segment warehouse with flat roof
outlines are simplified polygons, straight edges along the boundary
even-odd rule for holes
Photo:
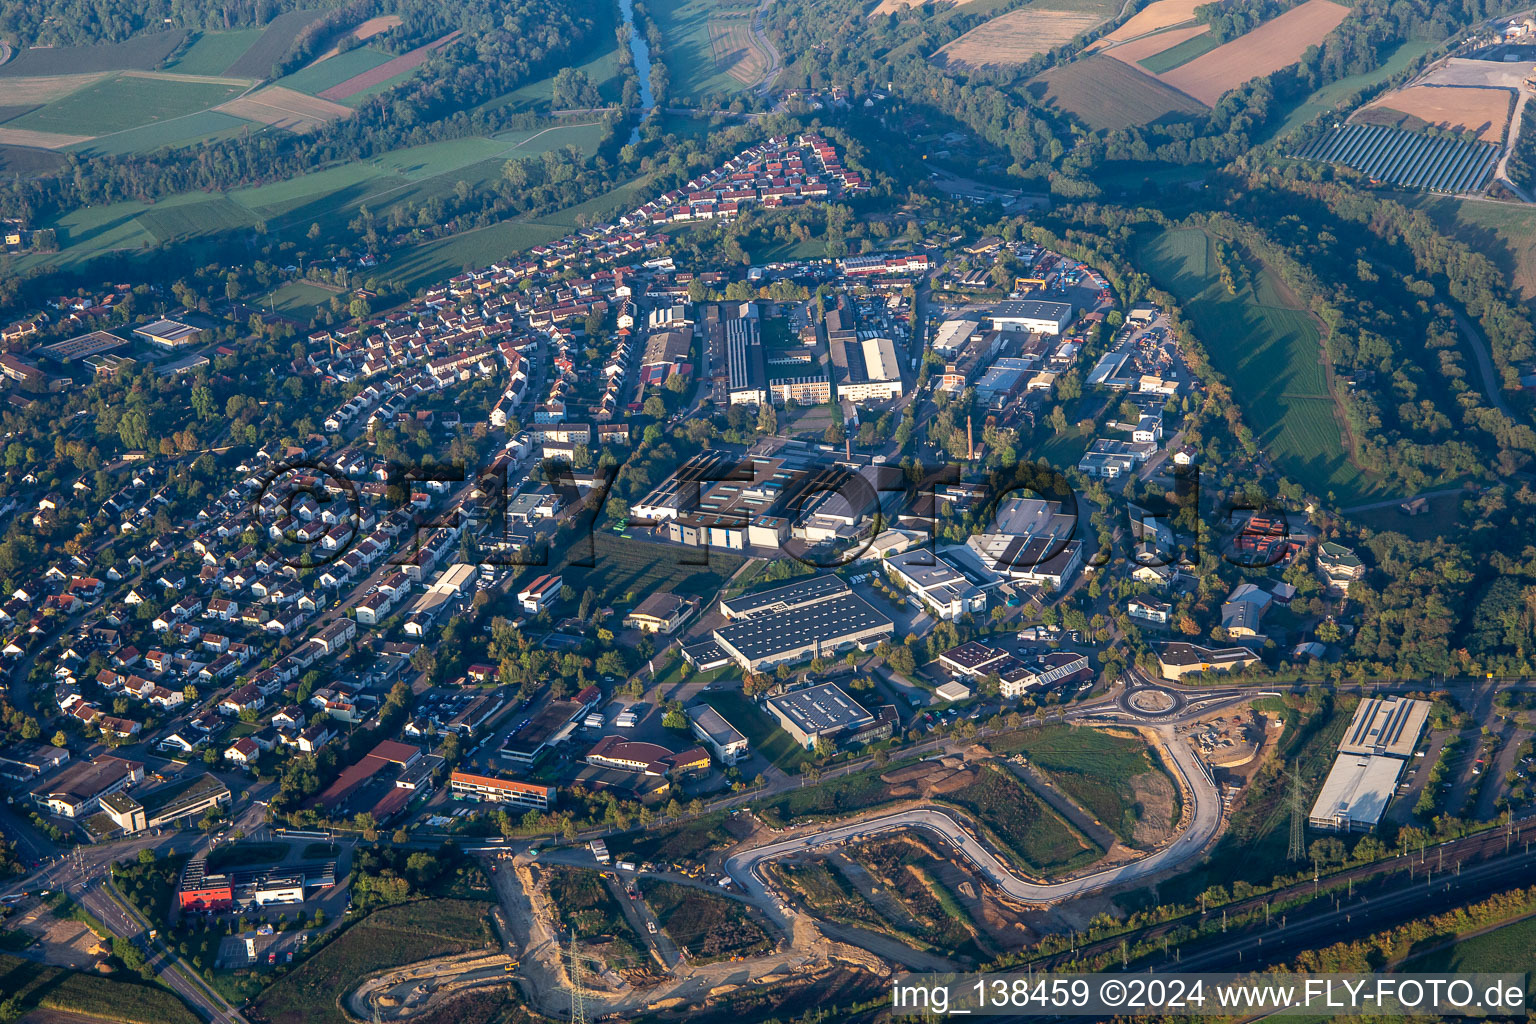
[[[1371,755],[1339,755],[1329,773],[1309,814],[1309,825],[1322,830],[1340,832],[1367,832],[1376,828],[1390,801],[1405,761],[1395,757]]]
[[[994,326],[1001,329],[1027,330],[1032,332],[1054,335],[1060,335],[1072,320],[1073,308],[1070,303],[1036,299],[1026,299],[1003,302],[993,306],[988,314]]]
[[[718,628],[711,635],[744,670],[756,672],[783,664],[793,664],[819,657],[827,657],[851,646],[866,651],[894,634],[894,622],[861,598],[846,590],[823,600],[782,611],[760,613]]]
[[[873,723],[875,717],[835,683],[825,683],[769,699],[766,706],[785,730],[800,744],[808,749],[814,748],[819,739],[826,738],[835,742],[843,735],[855,732]]]
[[[1431,707],[1428,701],[1394,696],[1362,700],[1338,748],[1341,754],[1389,755],[1403,759],[1411,756],[1426,723]]]

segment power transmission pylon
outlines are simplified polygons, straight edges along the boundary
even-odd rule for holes
[[[582,961],[576,934],[573,930],[571,935],[568,971],[571,985],[571,1003],[570,1018],[571,1024],[587,1024],[582,977]]]
[[[1305,859],[1305,813],[1303,808],[1305,796],[1305,790],[1299,772],[1299,764],[1294,761],[1291,768],[1290,789],[1290,832],[1288,854],[1288,860],[1299,861]]]

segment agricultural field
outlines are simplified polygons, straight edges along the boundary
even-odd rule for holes
[[[79,73],[4,79],[3,96],[7,113],[4,118],[14,117],[25,111],[68,95],[93,84],[108,76],[108,72]]]
[[[426,62],[431,53],[456,39],[462,30],[455,30],[432,42],[416,48],[402,55],[388,59],[368,69],[355,74],[320,92],[319,97],[327,100],[340,101],[366,94],[386,84],[391,83],[412,72]]]
[[[310,131],[330,121],[351,115],[352,110],[348,107],[286,88],[273,85],[239,97],[217,107],[216,111],[272,127],[295,132]]]
[[[1040,1],[999,16],[981,24],[940,49],[934,56],[935,62],[961,68],[1002,67],[1018,65],[1069,42],[1107,20],[1115,11],[1110,5],[1085,4],[1080,6],[1062,5],[1062,10],[1050,0]]]
[[[1193,99],[1165,85],[1157,79],[1100,52],[1086,58],[1057,66],[1032,79],[1028,87],[1036,95],[1073,115],[1095,130],[1112,130],[1200,113],[1205,108]]]
[[[70,150],[86,155],[122,155],[134,153],[151,153],[165,148],[178,149],[218,139],[236,136],[248,131],[253,133],[263,130],[262,126],[233,115],[214,110],[205,110],[175,118],[97,137],[74,144]]]
[[[1388,93],[1356,113],[1351,119],[1354,123],[1375,124],[1413,129],[1431,126],[1457,131],[1464,138],[1501,143],[1508,127],[1516,96],[1510,91],[1477,87],[1415,85]]]
[[[628,967],[644,961],[646,957],[635,933],[626,922],[621,908],[597,871],[568,867],[555,867],[542,871],[549,896],[549,903],[562,935],[574,935],[592,952],[613,967]]]
[[[1121,44],[1107,51],[1107,55],[1131,65],[1139,65],[1149,70],[1158,70],[1148,65],[1149,59],[1179,48],[1185,43],[1192,40],[1203,40],[1209,36],[1209,27],[1204,25],[1189,25],[1161,32]]]
[[[988,768],[980,771],[974,784],[944,796],[944,801],[969,812],[985,830],[990,832],[1021,867],[1037,876],[1046,876],[1068,870],[1098,858],[1104,851],[1075,830],[1022,784],[1001,768]]]
[[[1498,158],[1499,145],[1489,142],[1479,142],[1445,136],[1431,136],[1407,130],[1373,125],[1347,124],[1323,134],[1291,155],[1300,159],[1342,164],[1352,168],[1374,181],[1402,187],[1438,192],[1463,193],[1480,189],[1487,181]]]
[[[391,54],[369,47],[360,47],[353,50],[315,62],[275,81],[273,85],[312,95],[318,95],[358,75],[368,72],[393,59]]]
[[[1328,0],[1306,0],[1306,2],[1279,15],[1251,31],[1159,76],[1162,81],[1211,107],[1224,93],[1254,78],[1265,76],[1297,62],[1308,47],[1318,44],[1350,14],[1349,8]]]
[[[94,83],[7,123],[6,128],[89,137],[101,136],[148,124],[167,121],[209,109],[240,94],[247,86],[242,83],[202,79],[180,80],[172,76],[137,74],[131,72]]]
[[[381,969],[487,946],[491,942],[486,903],[472,900],[430,899],[384,908],[352,925],[290,973],[281,976],[256,1000],[255,1008],[270,1024],[346,1024],[347,1018],[336,1004],[336,994],[349,989],[364,975]]]
[[[601,125],[576,125],[446,141],[396,151],[374,161],[350,163],[267,185],[237,190],[224,197],[197,192],[173,196],[153,204],[126,202],[74,211],[54,223],[64,250],[57,254],[24,257],[26,264],[70,266],[109,251],[139,248],[172,238],[201,237],[266,221],[271,232],[288,230],[302,236],[312,223],[343,226],[364,202],[381,215],[396,204],[450,191],[461,178],[478,187],[496,180],[507,158],[536,155],[568,144],[590,154],[603,136]],[[569,228],[508,221],[493,227],[427,244],[456,252],[470,252],[466,238],[489,243],[451,266],[454,273],[466,265],[481,266],[533,244],[564,235]],[[421,261],[420,282],[451,265],[437,258]],[[173,126],[166,123],[136,130],[172,132]],[[206,112],[186,119],[187,123],[225,115]],[[737,563],[728,556],[712,555],[734,568]],[[81,148],[100,145],[109,139],[82,144]],[[409,263],[396,257],[392,269]],[[419,256],[423,246],[408,253]]]
[[[1181,25],[1193,20],[1195,10],[1204,0],[1154,0],[1120,26],[1099,39],[1090,49],[1100,49],[1145,35]]]
[[[1187,30],[1174,30],[1164,35],[1184,35],[1171,46],[1164,47],[1138,60],[1138,64],[1150,73],[1161,75],[1216,49],[1221,43],[1208,32],[1191,32]],[[1112,53],[1116,56],[1125,57],[1117,52]]]
[[[721,47],[716,44],[716,26],[725,21],[734,22],[749,20],[757,4],[747,0],[654,0],[648,7],[651,16],[662,32],[664,60],[671,74],[671,89],[677,99],[698,102],[710,97],[729,96],[742,90],[744,81],[731,73],[739,57],[739,48]]]
[[[1536,300],[1536,209],[1518,204],[1471,201],[1441,196],[1425,196],[1408,200],[1432,218],[1439,230],[1462,241],[1495,262],[1504,273],[1512,288],[1528,301]]]
[[[692,886],[647,879],[641,882],[642,895],[658,919],[661,928],[673,942],[687,950],[691,963],[709,963],[734,957],[754,956],[772,951],[774,944],[765,931],[752,919],[745,904]]]
[[[735,15],[710,16],[709,27],[714,62],[716,66],[724,69],[729,76],[744,86],[750,87],[757,84],[771,65],[771,57],[757,42],[751,32],[752,13],[748,11]]]
[[[73,1020],[78,1015],[126,1024],[196,1024],[200,1019],[170,991],[157,985],[72,971],[0,954],[0,992],[5,993],[8,1002],[12,1000],[22,1016],[39,1010],[39,1019],[50,1016],[49,1010]]]
[[[266,25],[262,33],[225,71],[227,75],[260,79],[269,77],[276,62],[283,57],[303,29],[321,15],[321,11],[314,9],[299,9],[281,14]]]
[[[786,772],[797,772],[801,764],[811,759],[812,755],[801,746],[767,713],[737,690],[723,690],[700,695],[703,701],[718,711],[746,737],[752,749]]]
[[[122,70],[149,70],[157,67],[184,42],[187,34],[183,28],[170,31],[139,35],[119,43],[105,43],[85,46],[43,47],[21,50],[17,55],[0,67],[0,81],[19,77],[71,75]]]
[[[1434,47],[1434,41],[1415,39],[1400,44],[1379,68],[1349,76],[1321,87],[1295,106],[1273,129],[1264,133],[1262,141],[1267,142],[1287,134],[1326,111],[1335,109],[1347,99],[1364,90],[1399,73]]]
[[[1221,285],[1210,238],[1197,228],[1171,229],[1145,241],[1137,250],[1138,266],[1179,299],[1211,361],[1242,399],[1246,419],[1266,453],[1289,476],[1320,495],[1332,491],[1342,499],[1374,497],[1379,485],[1350,462],[1335,401],[1328,388],[1317,323],[1307,312],[1285,301],[1267,268],[1254,276],[1257,285],[1243,287],[1234,297]]]
[[[1071,799],[1110,829],[1123,842],[1134,847],[1166,835],[1178,816],[1179,798],[1171,780],[1157,767],[1142,740],[1095,729],[1055,726],[1020,733],[990,745],[1001,751],[1023,753],[1034,767],[1045,772]],[[1162,820],[1146,820],[1142,830],[1137,829],[1150,814]]]
[[[250,28],[221,32],[205,32],[198,35],[191,45],[166,65],[165,70],[172,73],[190,75],[222,75],[262,37],[264,29]]]

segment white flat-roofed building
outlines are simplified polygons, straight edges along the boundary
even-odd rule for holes
[[[988,314],[994,326],[1003,329],[1023,330],[1050,335],[1060,335],[1072,321],[1073,309],[1071,303],[1036,299],[1025,299],[1000,303],[993,307]]]
[[[169,349],[178,348],[193,343],[201,332],[199,328],[172,319],[162,319],[133,329],[133,332],[156,346]]]
[[[943,558],[926,549],[914,549],[886,559],[884,563],[887,574],[913,592],[940,619],[953,621],[967,614],[980,614],[986,610],[987,599],[984,591]]]
[[[1337,832],[1368,832],[1376,827],[1386,810],[1405,762],[1397,757],[1340,753],[1335,761],[1309,814],[1309,825],[1318,829]]]
[[[724,765],[733,765],[748,754],[748,740],[716,710],[708,705],[700,705],[686,709],[693,733],[713,751],[717,759]]]
[[[960,352],[967,347],[980,328],[980,321],[976,319],[954,319],[943,322],[936,331],[931,347],[937,354],[947,357]]]
[[[1405,759],[1412,756],[1431,709],[1429,701],[1398,697],[1362,699],[1338,749],[1341,754],[1386,755]]]
[[[874,722],[874,716],[835,683],[826,683],[770,699],[767,703],[768,709],[792,737],[807,749],[814,748],[818,739],[825,738],[834,740],[845,733],[855,731]]]

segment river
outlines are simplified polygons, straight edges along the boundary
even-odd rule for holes
[[[631,134],[629,141],[631,145],[639,141],[640,125],[653,112],[655,105],[649,77],[651,68],[648,44],[636,27],[633,11],[633,0],[618,0],[623,19],[629,31],[629,43],[633,64],[638,77],[641,107],[640,116]]]

